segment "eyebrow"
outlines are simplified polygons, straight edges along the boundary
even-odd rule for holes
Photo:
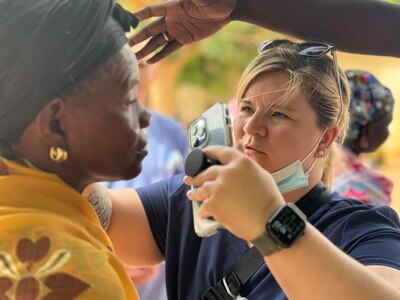
[[[288,106],[291,104],[289,103],[288,105],[284,106],[280,106],[275,103],[279,101],[280,100],[277,100],[269,106],[268,109],[282,109],[287,111],[291,111],[295,112],[297,110],[292,107]],[[244,99],[243,99],[238,102],[244,104],[252,105],[252,102],[248,100]]]
[[[285,106],[281,106],[277,105],[275,103],[271,105],[271,108],[277,108],[282,109],[287,111],[291,111],[295,112],[297,110],[295,109],[294,108],[289,106],[290,104],[289,102],[289,104]]]
[[[238,101],[240,102],[238,103],[251,104],[251,101],[243,99],[242,99]]]

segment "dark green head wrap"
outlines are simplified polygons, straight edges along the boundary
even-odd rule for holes
[[[138,19],[133,15],[125,11],[112,0],[0,0],[0,145],[19,137],[26,127],[49,101],[93,72],[104,63],[126,43],[125,31],[129,31],[130,26],[137,26]]]

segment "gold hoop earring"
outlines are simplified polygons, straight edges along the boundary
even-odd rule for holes
[[[50,155],[51,160],[52,160],[57,163],[61,163],[65,162],[68,158],[68,152],[62,148],[60,147],[51,147],[49,157]]]

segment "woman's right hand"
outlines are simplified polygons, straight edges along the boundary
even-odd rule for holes
[[[135,13],[142,21],[154,17],[161,17],[145,26],[137,33],[130,38],[129,42],[131,46],[151,38],[147,44],[136,55],[139,60],[149,55],[162,46],[161,51],[147,61],[150,63],[155,63],[183,46],[200,40],[212,35],[226,25],[231,21],[231,15],[236,5],[236,0],[176,0],[172,1],[166,1],[146,6]],[[162,33],[168,35],[169,41],[166,40]]]
[[[270,216],[281,206],[286,204],[275,182],[270,174],[255,162],[237,150],[229,147],[217,146],[210,146],[203,150],[207,157],[220,161],[221,165],[214,165],[203,171],[195,177],[190,177],[186,176],[184,180],[186,184],[198,186],[198,188],[188,191],[188,198],[193,201],[198,201],[202,202],[201,208],[199,214],[200,217],[213,217],[217,220],[228,230],[240,238],[250,241],[256,238],[264,231],[265,225]]]

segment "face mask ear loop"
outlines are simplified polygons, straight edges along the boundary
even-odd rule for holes
[[[305,172],[306,177],[309,178],[309,176],[311,171],[315,165],[317,161],[317,158],[314,158],[313,162],[309,169]]]
[[[323,137],[326,132],[327,128],[325,128],[325,129],[317,142],[313,148],[310,152],[310,153],[300,162],[302,166],[304,162],[304,161],[308,159],[314,152],[318,147],[319,144]],[[314,167],[317,161],[317,158],[314,158],[313,162],[310,167],[305,173],[306,176],[309,177],[309,174]]]

